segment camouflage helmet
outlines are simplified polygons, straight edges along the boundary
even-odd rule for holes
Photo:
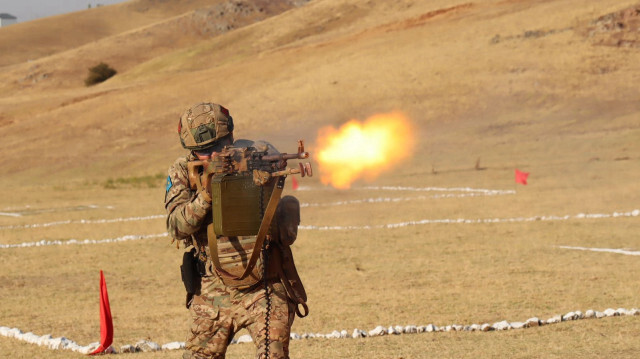
[[[212,103],[201,103],[193,106],[184,112],[179,121],[178,132],[183,147],[190,150],[201,150],[215,145],[218,140],[232,133],[234,127],[232,118],[226,108],[220,105]]]

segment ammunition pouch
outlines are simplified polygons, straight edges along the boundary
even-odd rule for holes
[[[212,228],[211,224],[208,228],[210,250],[216,274],[226,286],[241,289],[249,288],[262,280],[264,271],[262,257],[260,253],[261,249],[256,247],[256,236],[242,237],[224,237],[212,235]],[[254,251],[258,251],[255,263],[247,274],[243,276]]]
[[[197,256],[197,252],[195,248],[192,248],[189,252],[184,252],[182,265],[180,267],[181,273],[181,277],[187,293],[185,306],[186,305],[187,310],[189,308],[194,295],[198,295],[200,293],[201,285],[201,279],[205,272],[205,268],[204,263],[201,262]]]

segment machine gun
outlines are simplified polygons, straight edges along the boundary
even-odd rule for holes
[[[208,159],[188,162],[188,176],[191,189],[199,191],[205,190],[210,193],[213,200],[212,212],[215,234],[222,236],[248,236],[257,235],[264,217],[268,213],[267,206],[271,201],[272,194],[277,187],[277,198],[274,202],[276,206],[287,175],[299,174],[303,177],[313,175],[310,163],[298,163],[298,168],[287,168],[287,160],[309,159],[309,152],[305,152],[303,140],[299,140],[297,153],[290,154],[284,153],[269,153],[268,149],[259,150],[254,147],[241,147],[227,146],[220,152]]]
[[[254,184],[258,186],[263,186],[271,179],[276,177],[299,174],[303,177],[313,175],[311,163],[298,163],[299,168],[287,168],[287,160],[309,158],[309,152],[304,151],[304,140],[298,140],[298,151],[294,154],[281,153],[269,154],[267,149],[260,151],[253,147],[241,147],[225,146],[221,152],[209,159],[188,162],[188,172],[189,182],[192,190],[202,191],[203,187],[210,190],[212,177],[216,175],[252,175]]]

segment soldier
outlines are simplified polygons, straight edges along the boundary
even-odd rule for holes
[[[225,146],[233,144],[237,147],[262,146],[272,151],[276,150],[268,144],[242,140],[234,142],[233,133],[233,120],[226,108],[212,103],[200,103],[187,110],[180,118],[178,130],[183,148],[190,150],[189,154],[176,160],[170,168],[166,186],[165,205],[168,214],[167,228],[174,241],[184,242],[185,247],[192,247],[191,251],[184,253],[182,271],[187,293],[187,304],[193,320],[186,342],[186,350],[182,358],[224,358],[228,345],[239,330],[244,328],[248,330],[257,348],[257,358],[289,358],[289,341],[290,329],[296,313],[302,318],[298,305],[302,305],[306,313],[306,295],[296,271],[289,246],[296,238],[299,221],[299,203],[294,197],[286,196],[282,198],[276,210],[269,248],[263,254],[267,262],[262,280],[246,288],[226,285],[212,263],[207,234],[207,226],[212,223],[212,199],[208,189],[204,188],[200,191],[192,190],[189,181],[187,162],[215,157]],[[218,242],[230,239],[218,236]]]

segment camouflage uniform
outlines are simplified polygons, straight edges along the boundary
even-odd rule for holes
[[[225,286],[212,268],[211,261],[206,261],[206,275],[202,277],[200,293],[193,298],[190,308],[193,321],[186,343],[185,358],[224,358],[228,345],[237,331],[243,328],[247,329],[257,347],[257,358],[265,357],[265,319],[268,304],[263,282],[242,290]],[[188,185],[187,162],[196,158],[192,155],[178,159],[169,170],[165,199],[165,207],[168,213],[167,228],[170,235],[176,240],[184,241],[186,246],[192,245],[200,252],[200,258],[209,258],[206,226],[212,222],[211,205],[206,194],[193,192]],[[270,305],[269,316],[269,357],[274,359],[279,358],[289,358],[288,350],[290,329],[295,315],[295,307],[287,297],[285,290],[270,262],[267,272]]]

